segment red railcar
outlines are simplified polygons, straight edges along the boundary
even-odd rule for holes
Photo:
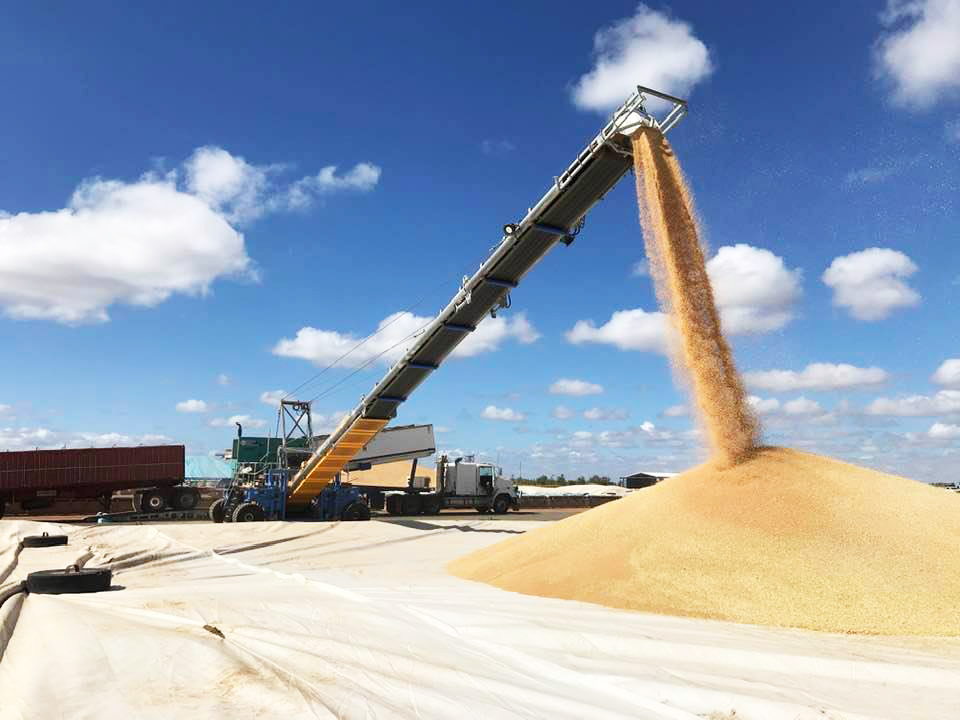
[[[17,501],[25,511],[48,506],[59,498],[98,498],[107,509],[112,493],[119,490],[135,489],[135,509],[157,511],[170,507],[178,509],[192,509],[200,499],[196,489],[183,487],[185,450],[183,445],[96,448],[0,452],[0,517],[3,513],[5,503]]]

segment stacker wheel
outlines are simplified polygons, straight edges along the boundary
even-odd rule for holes
[[[30,548],[60,546],[68,544],[68,539],[66,535],[50,535],[45,532],[41,535],[25,536],[21,542],[23,547]]]
[[[212,503],[208,512],[210,520],[215,523],[220,523],[224,522],[225,516],[224,502],[223,498],[219,498]]]
[[[262,507],[253,502],[246,502],[238,506],[234,511],[232,516],[233,522],[248,522],[261,521],[265,520],[265,513]]]
[[[370,510],[363,502],[353,502],[343,509],[341,513],[341,520],[346,521],[366,521],[370,519]]]
[[[200,498],[199,493],[195,488],[184,487],[174,489],[172,497],[172,504],[178,510],[185,510],[183,511],[193,510],[199,503]]]
[[[76,565],[72,565],[64,570],[52,570],[38,571],[28,574],[26,582],[28,592],[39,594],[85,593],[105,591],[111,589],[112,571],[107,568],[81,568]]]

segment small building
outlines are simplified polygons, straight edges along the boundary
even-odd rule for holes
[[[665,479],[673,477],[678,473],[657,471],[651,471],[647,472],[639,472],[626,476],[620,477],[620,484],[627,489],[637,489],[651,486]]]

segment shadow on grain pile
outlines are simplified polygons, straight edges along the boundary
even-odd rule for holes
[[[460,558],[449,565],[452,574],[525,594],[590,602],[624,609],[828,631],[880,634],[960,635],[960,495],[817,455],[781,448],[756,446],[759,428],[745,401],[743,387],[722,333],[700,246],[692,200],[668,143],[658,131],[646,130],[634,136],[638,199],[647,252],[660,300],[677,332],[676,362],[685,372],[712,451],[711,461],[653,487]]]

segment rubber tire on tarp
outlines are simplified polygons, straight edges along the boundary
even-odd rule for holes
[[[214,501],[209,507],[208,514],[211,521],[215,523],[223,523],[225,519],[224,499],[221,498]]]
[[[504,495],[500,495],[494,500],[493,511],[496,514],[505,514],[509,509],[510,502],[508,496]]]
[[[175,488],[172,495],[172,503],[175,509],[185,511],[193,510],[199,503],[200,497],[198,491],[193,488],[185,487],[183,488]]]
[[[251,502],[246,502],[237,506],[232,515],[233,522],[252,522],[265,520],[265,512],[257,503]]]
[[[68,545],[68,537],[62,534],[54,535],[50,535],[45,532],[41,535],[33,535],[24,537],[21,542],[22,546],[26,548],[33,548]]]
[[[46,570],[29,573],[26,580],[28,592],[38,594],[58,594],[99,592],[109,590],[112,582],[112,571],[107,568],[77,568],[73,566],[64,570]]]
[[[348,521],[366,521],[370,519],[370,510],[363,502],[353,502],[344,509],[341,514],[341,520]]]

